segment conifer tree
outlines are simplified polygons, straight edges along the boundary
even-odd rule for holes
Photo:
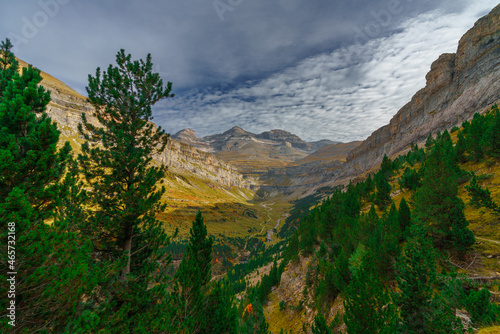
[[[411,211],[405,199],[403,198],[401,199],[399,210],[399,222],[403,237],[405,237],[411,223]]]
[[[500,157],[500,112],[499,108],[497,104],[496,104],[491,107],[490,114],[492,119],[486,133],[484,138],[486,147],[487,147],[488,153],[495,157]]]
[[[453,333],[462,333],[453,309],[439,291],[435,294],[434,290],[437,280],[435,257],[435,251],[430,241],[427,237],[425,229],[420,222],[416,221],[410,228],[409,236],[405,250],[397,263],[397,269],[398,273],[397,280],[400,292],[397,296],[397,300],[400,307],[400,314],[402,322],[399,331],[403,333],[440,333],[444,334]]]
[[[343,291],[347,287],[349,283],[351,278],[351,274],[349,268],[349,263],[348,258],[345,254],[343,249],[337,257],[335,264],[335,268],[333,274],[333,283],[338,291]]]
[[[397,264],[398,277],[397,275],[398,287],[401,291],[398,298],[398,301],[401,307],[401,317],[403,324],[404,333],[428,333],[428,329],[430,320],[430,304],[433,294],[433,285],[436,280],[435,258],[434,249],[430,241],[426,236],[425,230],[419,222],[410,227],[410,237],[407,241],[407,245]]]
[[[344,319],[349,334],[380,333],[392,333],[395,325],[396,317],[395,311],[392,305],[390,294],[385,288],[372,267],[364,261],[354,275],[347,290],[346,299],[344,303],[345,310]],[[366,258],[374,255],[367,253]]]
[[[415,170],[413,168],[407,167],[404,171],[402,176],[399,178],[398,182],[401,188],[408,189],[413,191],[417,189],[417,188],[421,186],[421,179],[419,173]]]
[[[179,307],[179,316],[189,333],[204,333],[209,327],[209,319],[207,317],[207,306],[204,301],[208,291],[207,284],[211,278],[211,271],[212,247],[213,241],[212,237],[208,237],[206,227],[204,224],[201,212],[198,212],[190,230],[190,238],[184,255],[175,276],[177,280],[177,285],[176,290],[180,291],[176,296],[177,303]]]
[[[472,160],[477,162],[483,157],[484,153],[483,145],[484,146],[483,138],[486,132],[485,121],[485,117],[476,112],[473,118],[468,129],[467,134],[467,142],[466,140],[467,147],[467,151],[469,155]]]
[[[88,269],[89,249],[83,240],[71,231],[70,220],[58,217],[57,213],[61,206],[61,196],[66,190],[67,182],[62,182],[69,159],[70,146],[67,142],[61,149],[57,148],[60,133],[55,123],[45,113],[46,106],[50,100],[50,94],[38,84],[42,81],[40,71],[30,66],[20,71],[18,62],[11,51],[13,46],[8,39],[0,45],[0,222],[0,250],[5,256],[0,257],[0,280],[5,283],[7,272],[17,272],[15,285],[16,317],[13,323],[16,327],[6,324],[11,320],[5,316],[8,304],[6,284],[0,284],[1,302],[0,332],[20,333],[60,331],[70,319],[72,310],[78,305],[83,294],[90,292],[92,281]],[[13,249],[16,253],[9,262],[6,254],[11,254]],[[13,232],[9,238],[7,232]]]
[[[264,316],[263,312],[263,308],[261,304],[258,300],[252,300],[250,304],[252,306],[247,308],[242,316],[244,321],[239,332],[239,333],[244,334],[269,334],[269,326]]]
[[[383,160],[382,160],[380,169],[378,173],[379,173],[384,177],[386,181],[390,181],[389,180],[393,173],[394,168],[393,167],[393,163],[390,158],[386,157],[388,156],[384,154]]]
[[[392,202],[391,205],[389,212],[385,220],[384,219],[385,224],[384,228],[387,232],[388,234],[397,239],[401,238],[402,233],[399,221],[400,221],[400,214],[398,211],[394,202]]]
[[[456,151],[458,160],[459,162],[463,163],[467,162],[467,158],[465,154],[467,149],[466,144],[467,146],[466,141],[464,133],[464,129],[458,133],[457,138],[457,142],[455,146]]]
[[[89,74],[88,99],[94,108],[94,115],[100,124],[96,125],[90,122],[84,113],[79,130],[85,140],[78,161],[86,183],[89,213],[89,218],[81,223],[81,232],[92,239],[94,256],[104,270],[101,279],[102,295],[94,296],[97,300],[106,299],[105,303],[98,303],[103,326],[115,332],[121,332],[130,330],[152,332],[161,330],[162,326],[168,327],[168,320],[158,314],[166,311],[166,280],[160,266],[169,262],[169,258],[160,251],[160,247],[168,245],[169,239],[155,215],[165,207],[159,202],[166,189],[156,186],[166,173],[166,166],[154,166],[152,156],[166,147],[168,136],[152,123],[152,106],[162,99],[172,97],[170,81],[165,88],[161,77],[152,71],[153,65],[149,53],[146,60],[132,61],[131,56],[120,50],[116,56],[116,66],[110,65],[104,73],[97,67],[95,78]],[[148,288],[154,282],[154,288]]]
[[[239,326],[238,322],[239,320],[236,307],[233,304],[233,297],[231,293],[229,282],[224,282],[216,281],[207,300],[207,328],[199,332],[201,333],[212,334],[212,333],[231,334],[237,333]]]
[[[286,249],[285,254],[285,259],[288,259],[294,262],[298,261],[299,257],[299,236],[298,232],[294,232],[296,233],[293,233],[290,239],[290,241]]]
[[[471,181],[469,185],[465,187],[468,193],[471,198],[470,203],[476,207],[484,207],[496,211],[500,213],[500,207],[494,203],[491,197],[491,194],[488,188],[484,189],[477,183],[477,178],[475,174],[474,174]]]
[[[458,196],[458,172],[459,168],[451,139],[448,133],[438,134],[433,146],[429,150],[427,158],[424,165],[422,185],[417,191],[415,195],[415,206],[414,215],[418,219],[426,226],[430,235],[434,240],[434,244],[439,248],[454,248],[463,254],[475,242],[473,234],[467,227],[468,223],[463,212],[464,207],[463,202]]]
[[[323,315],[321,314],[317,314],[315,318],[314,324],[312,325],[311,330],[313,334],[330,334],[332,333],[329,329],[325,319]]]
[[[369,174],[369,175],[364,184],[365,184],[365,188],[364,191],[366,195],[367,195],[372,192],[375,188],[375,185],[371,174]]]
[[[375,177],[375,181],[377,192],[376,190],[375,200],[375,204],[376,204],[382,209],[384,209],[391,201],[390,192],[391,194],[391,187],[387,180],[387,178],[383,176],[383,173],[379,172]]]

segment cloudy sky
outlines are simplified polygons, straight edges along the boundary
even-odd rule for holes
[[[425,76],[431,64],[441,53],[455,52],[460,37],[497,4],[497,0],[184,0],[34,0],[15,1],[0,0],[0,39],[8,37],[15,43],[17,56],[62,80],[84,95],[88,74],[94,74],[97,67],[105,68],[114,61],[117,50],[123,48],[136,59],[152,54],[155,69],[164,80],[173,82],[175,98],[164,100],[155,106],[155,121],[172,133],[191,127],[201,136],[222,132],[237,125],[249,131],[258,133],[272,129],[285,129],[307,140],[329,139],[341,141],[362,140],[388,121],[425,83]]]

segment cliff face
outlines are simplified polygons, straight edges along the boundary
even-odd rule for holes
[[[215,183],[226,186],[244,188],[249,189],[257,183],[251,178],[245,178],[232,166],[224,162],[213,154],[198,150],[192,146],[170,139],[165,151],[161,153],[157,159],[169,167],[169,169],[178,172],[189,172],[200,178],[206,179]]]
[[[166,149],[156,157],[156,160],[169,166],[170,171],[181,174],[192,174],[199,178],[204,179],[222,186],[245,188],[249,189],[255,182],[252,178],[245,178],[234,168],[212,154],[201,151],[189,145],[170,139]],[[42,72],[43,79],[42,84],[44,87],[51,91],[51,101],[47,108],[47,113],[53,120],[57,122],[64,138],[70,141],[73,146],[78,146],[80,143],[77,127],[80,122],[82,112],[87,114],[87,118],[92,124],[98,125],[97,119],[92,116],[92,107],[83,96],[79,94],[63,83],[47,74]],[[26,63],[22,62],[20,64],[26,66]]]
[[[415,94],[410,102],[401,109],[391,120],[389,124],[377,130],[358,147],[352,150],[347,158],[348,163],[343,176],[352,176],[366,171],[380,163],[384,154],[391,156],[403,152],[410,144],[424,141],[431,132],[444,131],[472,117],[474,113],[488,108],[500,99],[500,4],[486,16],[477,21],[475,25],[461,38],[456,54],[443,54],[432,64],[430,72],[426,76],[426,87]]]

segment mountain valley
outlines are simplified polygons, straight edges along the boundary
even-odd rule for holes
[[[179,333],[205,333],[190,322],[197,318],[188,312],[203,312],[207,324],[217,317],[230,317],[245,329],[233,333],[369,333],[374,332],[415,333],[427,326],[425,333],[500,333],[500,109],[500,4],[461,37],[456,53],[444,53],[431,66],[424,87],[382,127],[363,140],[344,143],[327,139],[309,142],[286,130],[274,129],[257,134],[236,126],[222,133],[199,137],[195,130],[188,128],[171,135],[163,151],[156,149],[148,166],[157,171],[163,166],[169,168],[152,189],[165,188],[158,200],[160,210],[151,217],[162,223],[154,233],[137,234],[146,224],[128,228],[128,233],[98,241],[94,237],[107,231],[94,231],[74,254],[89,255],[91,246],[99,250],[92,256],[107,259],[108,254],[98,247],[130,237],[139,243],[119,259],[122,266],[128,253],[128,277],[110,264],[109,275],[100,276],[101,281],[74,298],[82,315],[65,327],[55,321],[45,332],[69,333],[78,326],[89,327],[77,333],[95,333],[102,319],[86,310],[99,310],[109,291],[124,282],[133,287],[139,267],[156,268],[141,279],[147,286],[143,293],[158,293],[145,305],[130,304],[139,309],[162,307],[169,303],[185,307],[170,318],[172,328],[182,328]],[[86,137],[79,130],[83,115],[93,130],[103,128],[89,97],[83,96],[61,81],[42,71],[40,84],[51,93],[45,114],[57,123],[59,133],[58,150],[65,151],[65,142],[70,144],[73,156],[89,151]],[[88,176],[69,169],[59,183],[64,184],[73,178],[85,190],[61,192],[60,213],[85,222],[100,212],[94,203],[75,206],[73,202],[94,196]],[[161,255],[153,261],[146,257],[135,267],[129,263],[132,256],[148,247],[147,237],[166,232],[167,236],[152,254]],[[75,233],[74,246],[84,229],[62,225],[63,233]],[[43,217],[43,228],[59,227],[59,223]],[[24,208],[26,204],[12,195],[8,200],[16,207]],[[120,298],[134,300],[124,288],[115,293]],[[87,272],[71,279],[93,282]],[[122,213],[118,210],[102,219],[107,223]],[[181,284],[191,284],[190,280],[204,283],[190,290]],[[161,291],[162,283],[157,277],[168,277],[168,287]],[[95,147],[106,146],[106,135],[100,137]],[[142,198],[135,197],[128,202],[150,199],[153,190]],[[113,195],[99,203],[103,207],[114,201]],[[423,294],[421,306],[411,296]],[[96,295],[94,304],[85,304],[90,295]],[[85,166],[89,163],[80,157],[75,164]],[[110,274],[116,276],[115,280],[102,284]],[[20,66],[26,68],[28,64],[18,58]]]

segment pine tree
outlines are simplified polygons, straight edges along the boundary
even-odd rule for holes
[[[410,235],[404,252],[401,256],[397,263],[398,277],[397,275],[398,287],[401,291],[397,300],[401,306],[401,316],[403,323],[404,333],[428,333],[430,314],[430,305],[433,295],[433,285],[436,280],[436,273],[434,249],[430,241],[426,236],[425,230],[419,222],[410,227]]]
[[[57,148],[60,133],[56,125],[44,112],[51,96],[40,84],[42,78],[39,71],[31,66],[20,71],[18,63],[11,51],[13,46],[8,39],[0,45],[0,222],[0,249],[3,255],[15,248],[15,256],[9,263],[6,256],[2,256],[0,262],[0,279],[5,282],[7,272],[16,272],[16,309],[15,328],[6,323],[12,319],[6,318],[7,300],[6,284],[0,284],[1,302],[1,316],[0,331],[13,333],[42,332],[51,329],[60,331],[70,319],[72,310],[78,305],[83,294],[91,290],[93,281],[88,269],[89,249],[85,241],[72,231],[71,220],[57,215],[61,205],[61,197],[69,183],[63,181],[70,155],[70,147],[67,142],[61,149]]]
[[[202,333],[210,334],[214,333],[229,334],[237,333],[239,325],[238,322],[239,320],[236,307],[233,304],[233,296],[231,293],[229,282],[224,282],[216,281],[207,299],[207,320],[208,318],[207,328],[199,332]]]
[[[399,221],[400,221],[400,214],[398,211],[394,202],[392,202],[391,205],[389,212],[385,220],[384,219],[385,224],[384,228],[391,237],[392,238],[396,238],[396,240],[400,239],[402,236],[402,232]]]
[[[403,237],[405,237],[411,223],[411,211],[405,199],[403,198],[401,199],[399,210],[399,222]]]
[[[464,131],[463,130],[458,133],[457,138],[457,143],[455,146],[456,151],[459,162],[463,163],[467,162],[467,158],[465,154],[467,149],[467,145],[464,133]]]
[[[100,303],[98,312],[105,328],[111,328],[113,332],[122,332],[131,329],[138,331],[160,331],[163,326],[168,328],[168,321],[158,314],[166,311],[166,280],[160,266],[168,264],[169,260],[159,249],[169,243],[169,239],[155,215],[165,207],[159,202],[166,189],[157,187],[158,182],[165,176],[166,167],[153,165],[152,155],[163,150],[169,137],[152,123],[152,105],[164,98],[172,97],[170,81],[165,88],[161,77],[152,71],[153,65],[149,53],[146,60],[133,61],[122,49],[116,56],[117,66],[110,65],[103,73],[98,67],[95,77],[89,76],[88,99],[94,108],[94,115],[101,124],[95,125],[88,121],[86,115],[82,113],[82,123],[78,128],[85,140],[78,161],[86,183],[89,213],[89,219],[81,223],[82,233],[92,239],[94,256],[104,270],[100,284],[103,294],[94,297],[98,300],[106,299],[106,303]],[[154,288],[147,288],[151,283],[155,283]]]
[[[371,174],[369,174],[369,175],[364,184],[365,184],[365,188],[364,191],[366,195],[368,195],[375,189],[375,185]]]
[[[476,112],[473,118],[468,129],[467,134],[467,138],[466,142],[467,146],[467,151],[470,157],[474,161],[479,161],[484,156],[483,143],[483,138],[486,132],[485,121],[485,117]]]
[[[333,284],[338,291],[343,291],[347,287],[349,283],[351,278],[351,274],[349,268],[349,263],[348,258],[345,254],[343,249],[337,257],[335,264],[335,268],[333,274]]]
[[[299,237],[298,232],[294,232],[296,233],[293,233],[290,239],[290,241],[286,249],[285,254],[285,259],[290,260],[294,262],[298,261],[299,257]]]
[[[490,113],[492,120],[489,126],[485,135],[485,144],[487,148],[489,154],[495,157],[500,157],[500,111],[497,104],[492,106]]]
[[[400,306],[401,325],[399,329],[401,333],[439,333],[443,334],[452,333],[463,333],[455,316],[454,310],[441,293],[433,293],[437,280],[435,257],[435,250],[426,235],[425,229],[420,222],[416,221],[410,228],[410,233],[405,250],[397,263],[397,269],[398,273],[397,280],[400,292],[397,296],[397,301]]]
[[[349,334],[380,333],[393,333],[396,317],[389,292],[385,288],[372,267],[364,261],[355,273],[347,290],[346,299],[344,303],[345,310],[344,319]],[[374,255],[369,253],[365,255],[367,258]]]
[[[376,204],[382,209],[384,209],[391,201],[390,192],[391,194],[391,187],[387,180],[388,179],[383,176],[383,173],[379,172],[375,177],[375,181],[377,192],[376,190],[375,200],[375,204]]]
[[[491,197],[491,194],[488,188],[484,189],[477,183],[477,178],[475,174],[474,174],[468,186],[465,186],[465,188],[468,192],[469,196],[471,197],[470,204],[478,208],[480,207],[484,207],[495,211],[500,212],[500,207],[494,203]]]
[[[386,180],[388,182],[393,173],[394,168],[393,167],[393,163],[384,153],[384,155],[379,172]]]
[[[392,203],[391,208],[388,214],[385,214],[383,218],[379,220],[367,243],[367,246],[375,256],[370,257],[367,261],[372,261],[366,264],[373,267],[378,274],[380,278],[390,278],[394,271],[394,266],[395,258],[400,254],[399,239],[401,236],[401,232],[398,219],[398,213],[394,203]]]
[[[194,263],[199,271],[201,280],[201,285],[205,285],[211,280],[211,270],[212,252],[213,238],[208,236],[206,227],[201,212],[198,212],[193,223],[193,225],[190,231],[190,237],[186,252],[187,256],[192,256],[195,262]]]
[[[332,333],[329,329],[325,319],[323,315],[321,314],[316,314],[314,324],[312,325],[311,330],[313,334],[330,334]]]
[[[176,290],[180,291],[176,298],[180,313],[179,316],[183,323],[190,333],[204,333],[209,327],[209,320],[206,315],[207,310],[207,306],[204,301],[208,289],[207,285],[211,278],[211,266],[213,237],[208,237],[206,227],[204,224],[201,212],[198,212],[190,230],[190,237],[186,250],[175,276],[177,280],[177,285]]]
[[[429,152],[425,163],[423,167],[423,174],[422,185],[415,194],[415,205],[414,216],[425,225],[438,248],[456,248],[462,255],[474,242],[474,237],[471,231],[467,228],[468,223],[463,212],[464,207],[463,202],[458,196],[458,174],[459,168],[451,139],[448,133],[446,132],[442,134],[438,134],[435,142]]]
[[[269,334],[269,326],[264,316],[263,312],[263,308],[261,304],[258,300],[252,300],[250,304],[248,304],[252,307],[247,307],[243,315],[243,319],[244,321],[239,332],[241,334]]]
[[[413,191],[417,189],[417,188],[421,186],[421,179],[419,173],[415,170],[413,168],[407,167],[404,171],[402,176],[399,178],[398,182],[401,188],[406,189],[412,190]]]

